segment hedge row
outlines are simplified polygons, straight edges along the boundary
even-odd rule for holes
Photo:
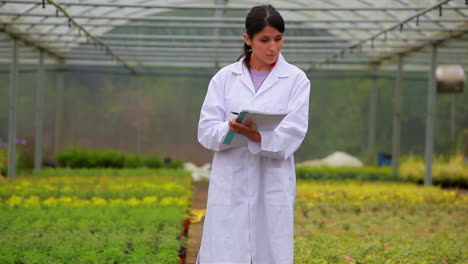
[[[432,166],[432,180],[433,184],[448,188],[468,188],[468,166],[464,159],[463,155],[459,154],[451,157],[447,160],[442,157],[435,157]],[[424,161],[419,157],[409,155],[402,163],[399,172],[402,178],[406,179],[412,182],[415,182],[419,184],[423,184],[425,176],[426,167]]]
[[[392,173],[391,168],[387,167],[380,168],[378,167],[355,167],[349,168],[339,167],[335,168],[331,167],[324,167],[320,168],[312,167],[296,167],[296,175],[297,179],[315,180],[326,181],[346,181],[350,180],[367,181],[387,181],[396,182],[409,181],[408,179],[404,179],[397,176]]]
[[[74,147],[73,148],[60,152],[56,155],[57,166],[61,167],[72,168],[141,168],[145,167],[150,168],[169,168],[176,169],[183,168],[183,161],[178,159],[162,158],[157,156],[147,157],[141,155],[129,154],[114,150],[87,150],[82,148]]]
[[[340,167],[336,168],[328,167],[296,167],[296,175],[297,179],[324,181],[372,181],[395,182],[410,182],[418,184],[423,184],[425,175],[425,165],[423,161],[412,158],[408,158],[402,164],[399,170],[399,175],[394,175],[390,167],[360,167],[346,168]],[[432,180],[433,184],[446,188],[468,188],[468,169],[460,155],[444,162],[438,160],[435,161],[432,168]]]

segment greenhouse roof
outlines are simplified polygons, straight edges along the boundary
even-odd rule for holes
[[[216,68],[234,62],[240,54],[243,42],[244,20],[247,12],[251,7],[263,3],[258,1],[245,1],[211,0],[207,1],[155,0],[132,1],[114,0],[11,0],[0,2],[0,31],[6,34],[0,34],[0,63],[7,63],[11,61],[12,38],[20,40],[19,59],[21,63],[37,63],[37,50],[45,52],[48,64],[63,63],[67,65],[105,66],[122,66],[135,73],[146,67],[171,67]],[[468,0],[395,0],[391,1],[349,0],[345,1],[325,0],[308,1],[304,0],[287,1],[267,1],[280,11],[286,21],[285,44],[282,50],[288,60],[306,70],[321,69],[348,70],[365,69],[374,64],[380,64],[388,68],[395,68],[395,57],[404,56],[405,70],[428,70],[428,46],[438,45],[438,63],[456,63],[468,66]]]

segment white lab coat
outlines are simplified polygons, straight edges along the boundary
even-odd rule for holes
[[[215,151],[209,185],[207,208],[201,246],[196,264],[292,264],[294,257],[293,233],[294,227],[294,213],[293,209],[296,191],[296,183],[293,153],[299,148],[305,136],[308,126],[308,113],[310,82],[303,71],[285,61],[281,54],[276,64],[256,93],[248,70],[241,60],[223,68],[211,79],[201,111],[198,132],[198,140],[205,148]],[[230,112],[239,112],[244,108],[271,112],[287,111],[288,114],[274,131],[266,132],[260,131],[262,140],[260,144],[249,140],[248,147],[232,147],[221,143],[229,128],[227,122],[235,116]]]

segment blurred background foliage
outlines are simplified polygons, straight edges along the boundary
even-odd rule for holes
[[[206,91],[210,77],[215,71],[197,76],[136,76],[88,71],[66,72],[61,132],[60,151],[75,145],[90,149],[112,149],[136,153],[137,149],[137,127],[141,127],[141,154],[185,159],[200,164],[210,161],[212,153],[202,148],[197,141],[197,128],[199,113]],[[296,154],[296,161],[321,158],[335,151],[345,151],[366,161],[369,100],[372,82],[370,78],[352,77],[351,73],[343,73],[347,78],[313,78],[317,74],[330,74],[330,72],[315,72],[310,75],[311,87],[309,131],[303,144]],[[426,114],[427,74],[406,73],[403,90],[403,111],[401,129],[401,154],[424,155],[425,126]],[[378,90],[376,144],[376,152],[391,152],[393,97],[394,80],[390,78],[381,78],[377,80]],[[19,82],[17,124],[17,137],[34,139],[34,131],[36,74],[32,72],[20,73]],[[435,124],[435,155],[450,155],[461,149],[450,139],[450,95],[438,94]],[[53,150],[56,102],[55,73],[49,70],[46,74],[45,147],[45,159],[53,159]],[[8,73],[0,73],[0,125],[0,138],[6,141],[8,134],[9,80]],[[466,92],[456,95],[456,111],[457,141],[461,147],[462,130],[468,128],[468,96]],[[180,71],[190,74],[201,71],[196,69],[181,69]],[[169,69],[155,69],[163,72]],[[391,77],[393,73],[383,73]]]

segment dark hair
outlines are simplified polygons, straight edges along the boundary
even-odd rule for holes
[[[285,24],[283,19],[279,12],[271,5],[262,5],[260,6],[256,6],[251,9],[246,18],[245,24],[246,32],[251,40],[253,40],[255,34],[263,30],[263,27],[270,26],[278,30],[279,32],[284,33],[285,29]],[[251,53],[251,47],[244,42],[243,53],[238,59],[238,60],[245,56],[244,63],[247,67],[250,61]]]

